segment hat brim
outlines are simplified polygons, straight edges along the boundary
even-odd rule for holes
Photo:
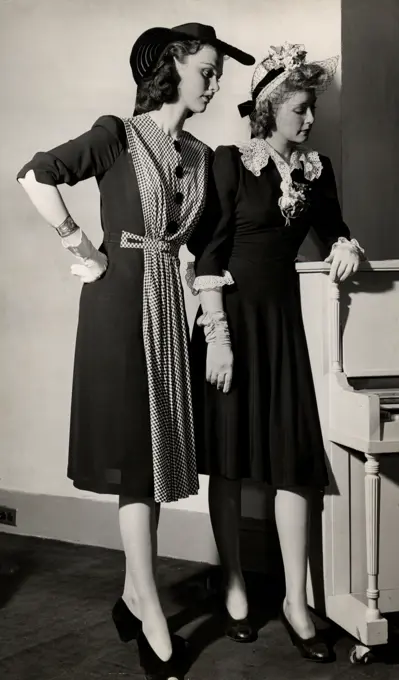
[[[244,65],[252,65],[256,62],[253,56],[217,38],[210,37],[200,38],[185,32],[167,28],[160,27],[156,27],[147,30],[141,35],[133,46],[131,53],[130,61],[134,78],[137,84],[150,75],[152,68],[168,44],[177,41],[185,41],[200,40],[203,44],[208,44],[214,47],[224,55],[229,57]]]
[[[339,56],[334,56],[321,61],[317,61],[305,62],[304,66],[320,66],[323,70],[323,75],[320,79],[319,83],[314,87],[312,89],[317,97],[326,91],[331,85],[335,75],[339,61]],[[256,99],[256,104],[257,106],[266,99],[270,99],[276,96],[275,100],[280,102],[284,100],[284,98],[290,95],[290,92],[283,92],[280,97],[283,97],[279,100],[279,91],[278,89],[290,75],[290,72],[284,71],[263,88]],[[239,110],[241,105],[244,111],[244,108],[241,104]]]

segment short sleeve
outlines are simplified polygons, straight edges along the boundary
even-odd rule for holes
[[[235,147],[221,146],[215,150],[209,181],[206,204],[203,215],[188,246],[189,250],[195,255],[195,272],[197,277],[210,275],[221,276],[227,267],[234,230],[236,196],[238,187],[238,175],[237,160],[234,155]]]
[[[314,198],[312,199],[311,216],[311,225],[326,251],[330,251],[333,244],[337,241],[339,237],[344,237],[350,240],[350,232],[348,227],[343,220],[337,192],[335,177],[331,162],[327,157],[321,157],[323,169],[314,189]]]
[[[103,175],[113,164],[126,145],[126,137],[124,124],[122,120],[114,116],[102,116],[94,124],[92,128],[79,136],[47,152],[39,152],[18,172],[17,179],[23,178],[29,170],[33,170],[37,181],[41,183],[54,186],[65,183],[71,186],[86,179]]]

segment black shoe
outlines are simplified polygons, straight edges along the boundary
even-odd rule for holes
[[[302,657],[320,663],[325,663],[333,660],[334,658],[332,651],[328,647],[320,632],[317,632],[313,637],[306,639],[301,638],[291,625],[284,613],[283,608],[280,609],[280,618],[288,633],[294,646],[296,646]]]
[[[137,637],[137,642],[139,654],[140,664],[144,671],[146,680],[167,680],[171,677],[175,677],[183,680],[184,676],[184,672],[187,667],[188,657],[188,644],[186,640],[176,635],[171,636],[172,644],[172,655],[168,661],[162,661],[154,651],[150,645],[142,630]]]
[[[253,629],[248,620],[247,617],[239,620],[233,619],[227,611],[226,618],[225,635],[229,638],[236,642],[243,643],[247,643],[255,641],[257,638],[256,631]]]
[[[126,642],[136,639],[142,627],[142,623],[129,609],[122,598],[119,598],[112,609],[112,618],[118,632],[121,641]]]

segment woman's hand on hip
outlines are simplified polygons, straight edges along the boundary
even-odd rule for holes
[[[108,266],[108,260],[105,254],[97,251],[94,257],[86,260],[84,263],[71,265],[71,271],[72,275],[80,277],[82,283],[90,283],[95,281],[103,275]]]

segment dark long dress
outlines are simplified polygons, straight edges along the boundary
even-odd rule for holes
[[[217,148],[213,168],[216,211],[207,244],[194,246],[196,276],[222,276],[224,269],[232,275],[235,284],[223,286],[224,307],[227,313],[234,357],[232,390],[226,395],[205,380],[206,348],[203,329],[194,324],[191,348],[192,379],[198,468],[200,473],[221,475],[231,479],[248,478],[265,482],[277,488],[304,486],[322,488],[328,483],[323,444],[301,311],[298,276],[294,268],[299,248],[310,228],[314,228],[326,251],[340,237],[349,238],[349,231],[342,219],[332,167],[328,158],[320,157],[323,168],[318,178],[306,181],[303,164],[292,172],[293,180],[307,184],[309,208],[287,225],[279,207],[281,177],[271,157],[258,176],[244,166],[240,150],[234,146]]]
[[[76,487],[97,492],[156,498],[160,501],[172,501],[198,492],[198,478],[196,468],[188,355],[188,335],[177,255],[179,247],[188,240],[199,221],[205,202],[210,149],[185,131],[177,141],[164,134],[148,114],[131,119],[132,126],[113,116],[102,116],[88,132],[46,153],[38,153],[20,172],[18,177],[24,177],[28,170],[34,170],[37,181],[55,186],[64,183],[71,185],[91,177],[97,178],[101,200],[101,221],[105,238],[99,249],[107,254],[109,265],[103,277],[92,283],[83,285],[80,302],[73,382],[68,473]]]

